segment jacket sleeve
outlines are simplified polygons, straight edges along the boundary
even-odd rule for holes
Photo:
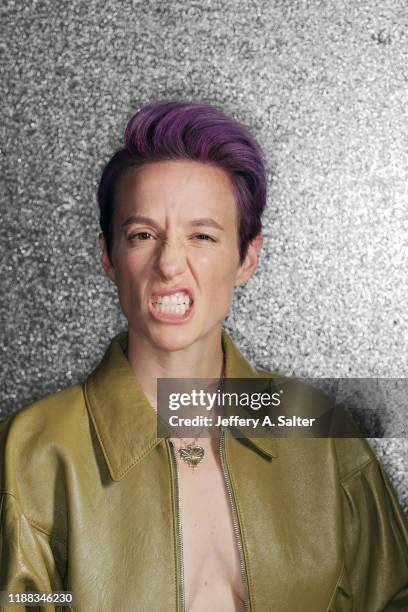
[[[393,612],[408,610],[408,522],[398,502],[395,492],[378,460],[374,457],[361,468],[354,471],[342,480],[343,498],[344,552],[345,560],[343,582],[340,586],[352,603],[352,610],[356,612],[378,612],[382,611]]]
[[[0,526],[0,590],[12,592],[25,592],[29,591],[48,592],[63,591],[62,581],[49,542],[49,536],[31,524],[29,520],[23,514],[15,497],[8,493],[3,493],[1,497]],[[13,606],[0,607],[1,610],[25,610],[26,606]],[[50,607],[39,606],[35,607],[29,606],[26,610],[50,610]]]
[[[21,480],[19,476],[21,469],[18,460],[21,449],[19,444],[21,437],[18,430],[13,431],[13,418],[10,417],[0,422],[0,591],[19,592],[35,591],[47,593],[64,590],[61,575],[63,568],[58,566],[54,555],[55,551],[59,553],[61,544],[54,539],[39,526],[34,523],[23,509],[18,496],[18,490]],[[17,605],[9,606],[0,604],[0,610],[9,610],[13,612],[20,610],[47,610],[58,609],[58,604],[45,606],[41,604],[34,606]]]

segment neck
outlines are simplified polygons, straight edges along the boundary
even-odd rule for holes
[[[134,374],[149,401],[155,409],[157,405],[157,378],[221,378],[223,368],[223,354],[221,338],[221,325],[185,348],[169,351],[156,346],[145,337],[139,335],[129,328],[128,341],[128,359]]]

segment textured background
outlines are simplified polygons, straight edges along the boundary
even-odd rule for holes
[[[48,393],[81,380],[99,360],[110,338],[125,325],[112,288],[98,264],[96,190],[101,168],[121,141],[127,118],[144,103],[163,98],[182,98],[215,103],[253,129],[265,151],[269,167],[269,208],[264,219],[265,246],[257,275],[237,294],[225,326],[246,356],[258,366],[300,376],[329,377],[407,377],[408,145],[408,11],[406,0],[328,1],[275,0],[230,2],[214,0],[160,2],[122,0],[57,2],[53,0],[3,1],[1,10],[2,172],[1,239],[1,414],[7,414]],[[403,439],[371,440],[407,509],[408,441]]]

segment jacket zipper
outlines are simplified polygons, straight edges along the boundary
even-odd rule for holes
[[[179,484],[177,462],[174,449],[174,445],[172,441],[169,441],[171,459],[173,467],[172,474],[174,474],[173,480],[175,491],[175,510],[177,525],[177,531],[176,535],[177,545],[177,549],[179,557],[179,562],[180,574],[176,577],[179,588],[179,592],[178,603],[180,612],[185,612],[184,580],[183,548],[181,523],[180,514],[180,507]]]
[[[222,429],[220,440],[220,455],[222,468],[228,494],[232,508],[233,526],[236,539],[240,562],[241,574],[245,592],[244,612],[250,612],[249,594],[249,590],[241,537],[238,523],[236,506],[229,473],[225,458],[225,431]],[[177,548],[179,555],[180,578],[179,583],[179,600],[180,612],[185,612],[184,579],[183,548],[180,514],[180,503],[178,473],[177,462],[174,449],[174,444],[169,440],[171,460],[172,458],[175,492],[175,508],[177,527],[176,540],[177,538]]]
[[[238,549],[239,553],[241,572],[245,593],[244,612],[250,612],[249,589],[248,582],[241,537],[234,495],[232,488],[230,476],[225,457],[225,430],[222,428],[220,439],[220,451],[221,463],[229,497],[232,508],[233,524]]]

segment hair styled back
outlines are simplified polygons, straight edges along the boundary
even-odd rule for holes
[[[261,217],[266,205],[266,193],[267,185],[265,167],[261,148],[246,127],[224,114],[222,110],[211,105],[186,101],[161,101],[144,106],[129,121],[125,130],[124,147],[117,151],[104,168],[98,190],[98,202],[100,213],[100,226],[107,242],[109,258],[111,254],[113,235],[113,221],[115,190],[120,175],[129,167],[137,167],[150,162],[166,160],[192,160],[215,165],[224,169],[229,175],[235,190],[239,225],[239,250],[241,263],[243,262],[249,243],[262,229]]]

